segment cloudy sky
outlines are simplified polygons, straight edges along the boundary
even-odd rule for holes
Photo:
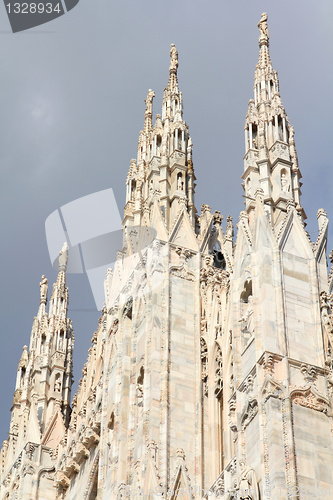
[[[11,34],[4,6],[0,7],[0,51],[1,77],[0,110],[1,268],[0,441],[7,437],[17,366],[24,344],[28,344],[32,322],[39,306],[39,284],[42,273],[48,277],[50,285],[57,277],[51,266],[46,244],[44,224],[49,214],[65,203],[106,188],[113,188],[121,212],[125,201],[125,180],[131,158],[136,156],[137,139],[144,120],[144,101],[149,87],[155,91],[154,114],[159,113],[163,88],[167,84],[170,43],[175,43],[179,52],[179,84],[183,93],[184,116],[189,126],[194,145],[194,165],[197,178],[196,206],[206,203],[226,216],[232,214],[236,222],[243,207],[241,176],[243,170],[244,138],[243,129],[248,100],[253,94],[253,77],[258,55],[258,21],[263,10],[269,13],[270,50],[274,68],[279,72],[281,97],[295,131],[295,139],[304,183],[302,201],[308,216],[308,229],[313,239],[317,236],[316,211],[321,207],[333,214],[332,184],[333,78],[333,5],[331,0],[292,2],[284,0],[274,1],[171,0],[164,2],[149,0],[80,0],[79,4],[65,16],[28,32]],[[81,275],[69,275],[70,314],[75,330],[75,390],[99,316],[87,280]],[[329,244],[333,247],[333,235],[331,229]]]

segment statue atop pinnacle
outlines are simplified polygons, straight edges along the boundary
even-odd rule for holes
[[[259,32],[260,30],[260,35],[266,37],[268,41],[269,37],[269,32],[267,23],[268,17],[267,13],[265,12],[263,12],[261,16],[261,18],[258,24]]]
[[[175,44],[171,44],[170,55],[170,60],[171,58],[170,65],[170,70],[172,69],[177,70],[178,66],[178,52],[175,46]]]

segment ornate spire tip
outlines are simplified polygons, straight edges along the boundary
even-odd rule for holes
[[[260,39],[266,39],[268,42],[269,38],[269,32],[267,23],[268,17],[267,13],[265,12],[263,12],[261,16],[261,18],[258,24],[258,26],[260,33]]]

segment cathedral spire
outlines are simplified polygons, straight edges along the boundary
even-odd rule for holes
[[[149,89],[147,97],[145,101],[146,106],[145,115],[144,130],[143,130],[145,134],[149,134],[151,132],[152,128],[152,117],[153,99],[155,96],[155,92],[150,89]]]
[[[68,260],[68,245],[66,241],[59,253],[59,270],[56,283],[53,285],[53,289],[50,301],[49,316],[56,315],[61,316],[65,318],[67,316],[68,302],[68,289],[66,283],[66,272]]]
[[[300,203],[300,182],[301,174],[299,168],[294,139],[294,134],[280,96],[278,75],[273,67],[269,51],[269,32],[267,22],[268,16],[264,11],[258,24],[259,32],[259,57],[254,76],[254,99],[249,100],[248,109],[245,122],[245,147],[243,185],[245,191],[247,212],[251,213],[254,208],[254,195],[258,188],[263,190],[266,209],[274,223],[278,223],[289,201],[294,201],[297,209],[303,220],[307,217]]]
[[[152,107],[154,92],[149,89],[146,101],[145,120],[143,129],[140,133],[138,146],[137,161],[132,160],[127,178],[127,191],[123,225],[139,225],[148,223],[148,214],[153,201],[157,197],[161,212],[167,227],[169,228],[181,207],[185,205],[194,227],[196,210],[194,204],[195,177],[193,168],[192,153],[193,146],[189,132],[188,126],[183,119],[183,107],[182,94],[179,90],[177,73],[179,64],[178,53],[175,44],[171,44],[168,86],[164,88],[162,104],[162,113],[157,115],[155,124],[152,123]]]
[[[169,75],[168,88],[171,92],[172,91],[178,90],[178,80],[177,76],[178,62],[178,52],[175,46],[172,42],[171,46],[170,53],[170,60]]]

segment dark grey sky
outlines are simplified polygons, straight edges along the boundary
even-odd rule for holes
[[[154,114],[159,113],[163,88],[167,84],[170,42],[175,43],[179,52],[179,84],[183,93],[184,113],[194,144],[194,165],[197,178],[196,206],[206,203],[226,216],[232,213],[236,223],[243,203],[240,177],[243,171],[244,137],[243,129],[248,99],[253,97],[253,75],[258,56],[258,23],[262,11],[267,10],[269,15],[270,49],[274,68],[279,72],[281,97],[295,131],[295,139],[304,183],[302,201],[308,216],[308,228],[314,240],[317,235],[316,211],[321,207],[333,214],[332,182],[333,52],[333,5],[331,0],[293,2],[282,0],[273,2],[240,0],[236,2],[182,0],[163,2],[136,0],[82,0],[71,12],[53,22],[26,33],[11,34],[4,6],[0,6],[0,53],[1,75],[0,111],[1,231],[1,265],[0,440],[6,439],[17,368],[23,345],[29,343],[31,325],[39,304],[39,284],[41,275],[45,273],[51,285],[56,277],[49,260],[44,231],[45,218],[61,205],[83,196],[112,186],[121,212],[125,201],[125,180],[131,158],[136,156],[137,138],[144,121],[144,101],[149,87],[155,91]],[[75,333],[75,390],[77,385],[99,314],[93,311],[94,303],[87,281],[81,276],[69,275],[68,280],[70,299],[70,311]],[[331,228],[330,245],[333,241]]]

